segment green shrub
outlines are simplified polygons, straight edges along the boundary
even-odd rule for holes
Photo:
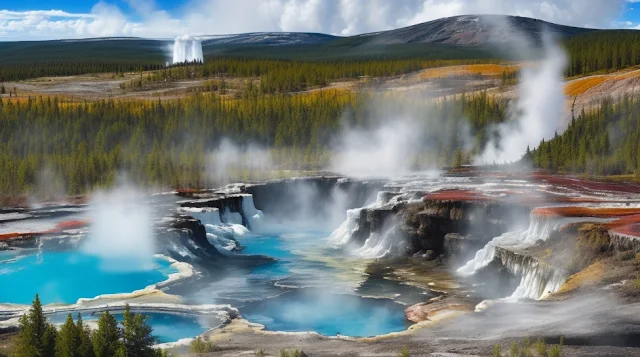
[[[157,350],[156,351],[156,356],[161,357],[175,357],[175,355],[167,350],[159,349]]]
[[[282,349],[280,353],[280,357],[307,357],[308,355],[303,351],[298,349],[289,351],[289,350]]]
[[[561,345],[554,345],[550,347],[548,353],[548,357],[562,357],[563,355],[563,346]]]
[[[407,346],[404,346],[401,351],[398,357],[410,357],[410,354]]]
[[[190,344],[190,348],[191,352],[196,354],[213,352],[219,349],[216,345],[209,341],[205,341],[200,337],[196,337]]]
[[[264,349],[260,349],[256,351],[256,357],[265,357],[266,355],[266,351],[265,353]]]
[[[501,357],[501,346],[499,344],[495,344],[497,345],[494,345],[493,353],[493,357]]]
[[[510,350],[510,357],[519,357],[520,355],[520,347],[517,342],[513,342],[511,345]]]
[[[533,345],[538,355],[543,356],[547,356],[547,346],[543,339],[538,339]]]

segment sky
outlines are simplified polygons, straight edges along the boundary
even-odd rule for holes
[[[640,0],[172,0],[17,0],[0,0],[0,41],[39,40],[123,36],[155,38],[169,38],[185,35],[208,35],[270,31],[286,31],[318,32],[346,36],[407,26],[443,17],[466,14],[485,14],[490,13],[533,17],[560,24],[596,28],[629,28],[640,29]]]

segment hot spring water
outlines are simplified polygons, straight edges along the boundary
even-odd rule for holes
[[[294,332],[313,331],[329,336],[339,334],[356,337],[369,336],[401,331],[406,328],[403,305],[386,299],[363,298],[354,294],[354,287],[360,282],[347,275],[342,282],[339,278],[346,270],[305,254],[317,245],[325,246],[328,234],[310,233],[287,234],[250,237],[239,240],[248,253],[269,255],[278,259],[276,262],[253,269],[248,276],[257,283],[271,281],[275,282],[276,289],[264,298],[247,299],[243,302],[236,301],[232,304],[238,307],[242,315],[250,321],[262,324],[269,330]],[[324,247],[315,247],[320,251]]]
[[[140,271],[119,271],[104,269],[100,258],[78,251],[45,251],[41,252],[27,251],[17,252],[7,251],[0,254],[0,285],[7,288],[0,290],[0,302],[5,302],[19,304],[30,304],[37,292],[44,304],[57,303],[72,304],[81,298],[92,298],[99,295],[131,292],[162,281],[167,279],[168,275],[176,272],[167,260],[155,259],[153,269]]]
[[[388,299],[363,298],[353,295],[331,294],[318,289],[296,289],[274,298],[248,302],[240,308],[241,313],[250,321],[263,324],[267,329],[277,331],[297,332],[314,331],[327,336],[340,335],[356,337],[366,337],[401,331],[407,327],[402,306]]]
[[[330,232],[307,229],[293,228],[285,224],[272,225],[253,205],[252,200],[245,199],[242,205],[242,215],[224,209],[222,213],[214,209],[185,212],[200,220],[205,225],[208,241],[230,259],[255,255],[271,257],[275,261],[230,269],[223,274],[200,267],[204,277],[163,289],[170,294],[181,294],[186,305],[217,304],[229,304],[239,310],[241,315],[250,321],[264,324],[267,329],[277,331],[314,331],[327,335],[369,336],[405,330],[407,326],[404,316],[405,306],[388,298],[392,296],[405,303],[416,296],[415,292],[408,292],[397,283],[387,280],[387,287],[379,295],[376,280],[364,274],[367,262],[357,257],[341,253],[327,244]],[[164,281],[176,271],[167,260],[153,257],[151,266],[126,270],[114,269],[112,256],[96,254],[83,248],[84,238],[77,237],[60,246],[56,239],[52,239],[38,249],[11,251],[0,251],[0,285],[12,288],[0,290],[0,303],[29,304],[37,292],[44,303],[74,304],[81,298],[90,298],[106,294],[128,293]],[[182,338],[195,337],[214,325],[193,316],[163,312],[150,312],[150,323],[159,342],[172,342]],[[99,317],[97,313],[84,317],[89,320]],[[430,296],[417,294],[426,301]],[[359,293],[361,286],[369,287]],[[243,220],[252,230],[242,225]],[[135,229],[132,234],[139,235]]]
[[[263,324],[268,330],[293,332],[312,331],[327,335],[370,336],[405,330],[407,326],[404,316],[404,306],[391,300],[383,298],[366,298],[356,295],[356,291],[366,278],[363,274],[355,272],[353,268],[363,264],[361,260],[342,256],[327,244],[330,232],[289,228],[285,225],[270,225],[254,207],[251,201],[250,208],[251,225],[260,228],[253,231],[243,230],[236,226],[238,220],[214,210],[194,214],[203,222],[218,223],[205,225],[209,240],[221,251],[226,245],[222,236],[231,236],[242,247],[241,254],[266,256],[277,259],[273,262],[253,267],[248,271],[230,275],[220,280],[216,280],[186,298],[191,302],[229,304],[239,309],[241,315],[251,322]],[[429,297],[423,295],[424,301]]]

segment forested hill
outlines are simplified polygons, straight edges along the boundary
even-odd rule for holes
[[[640,174],[640,96],[626,96],[616,103],[611,99],[604,100],[596,110],[581,114],[571,122],[566,131],[562,134],[549,141],[544,141],[531,154],[531,159],[536,167],[554,171],[572,173],[588,173],[594,175]]]
[[[331,158],[333,145],[347,123],[362,128],[369,128],[390,117],[406,117],[410,113],[416,118],[415,131],[424,137],[423,147],[415,147],[415,168],[461,164],[470,160],[464,151],[471,146],[479,152],[491,136],[485,129],[505,119],[506,107],[504,102],[496,101],[484,94],[457,97],[435,103],[418,98],[400,96],[391,100],[387,95],[339,90],[324,90],[296,94],[252,95],[242,100],[214,94],[195,94],[185,99],[166,101],[132,101],[110,100],[80,103],[51,97],[22,100],[0,99],[0,195],[40,194],[39,190],[55,187],[56,192],[76,194],[113,183],[119,172],[127,172],[136,183],[146,186],[177,187],[213,187],[211,164],[229,159],[217,156],[215,151],[224,137],[261,147],[268,153],[274,168],[283,170],[298,169],[326,169]],[[228,173],[238,179],[245,179],[252,171],[239,166],[237,171]],[[462,137],[461,132],[469,132],[473,138]],[[46,186],[41,184],[44,173],[47,178]]]
[[[571,76],[584,75],[599,72],[614,71],[632,66],[640,65],[640,31],[634,30],[600,30],[574,36],[565,41],[565,47],[570,57],[569,66],[567,70],[567,75]]]

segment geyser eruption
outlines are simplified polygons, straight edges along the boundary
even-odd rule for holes
[[[155,243],[152,210],[145,204],[141,195],[132,187],[128,185],[122,185],[114,189],[93,195],[89,205],[90,206],[91,222],[88,235],[82,247],[84,251],[101,259],[101,269],[113,271],[139,271],[153,269],[154,263]]]
[[[534,148],[543,140],[551,139],[560,128],[565,114],[564,73],[567,62],[566,53],[547,35],[543,37],[544,57],[539,63],[524,66],[521,70],[520,83],[518,87],[518,99],[512,107],[510,117],[505,123],[499,125],[496,129],[499,139],[491,141],[487,146],[481,156],[476,161],[481,164],[494,162],[499,163],[513,162],[518,160],[525,154],[527,147]]]
[[[173,64],[183,63],[188,62],[204,62],[201,40],[187,36],[182,36],[175,39],[173,50]]]

